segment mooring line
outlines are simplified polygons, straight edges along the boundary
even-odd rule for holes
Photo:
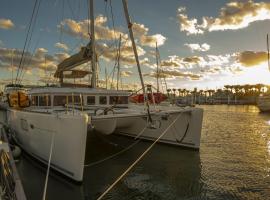
[[[55,132],[53,131],[52,139],[51,140],[50,151],[48,163],[46,175],[45,183],[44,187],[42,200],[46,200],[47,188],[49,175],[51,163],[51,160],[53,152],[54,142],[55,136]]]
[[[97,200],[101,200],[117,183],[134,167],[152,148],[165,134],[171,127],[179,118],[183,112],[181,112],[176,118],[161,134],[145,151],[133,162],[133,164],[128,167],[124,173],[117,178],[115,182],[108,187],[97,199]]]

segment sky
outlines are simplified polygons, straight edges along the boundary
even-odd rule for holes
[[[164,87],[164,77],[169,88],[187,88],[212,89],[221,88],[225,85],[248,84],[254,84],[259,83],[270,84],[270,74],[267,63],[267,53],[266,36],[270,31],[270,1],[241,0],[243,1],[207,0],[128,0],[128,6],[142,70],[145,83],[156,85],[156,42],[160,55],[159,76]],[[79,52],[80,48],[89,42],[88,25],[88,7],[87,0],[27,0],[23,1],[17,0],[2,0],[0,8],[0,85],[12,82],[17,76],[25,84],[36,84],[40,85],[57,81],[53,76],[58,64],[63,60],[73,54]],[[94,9],[96,36],[97,42],[96,47],[99,63],[99,75],[100,85],[105,83],[105,69],[112,79],[112,73],[115,63],[120,34],[122,35],[120,65],[123,87],[139,87],[139,77],[128,32],[121,0],[94,0]],[[36,1],[36,8],[30,29],[31,37],[27,37],[31,16]],[[17,71],[26,40],[27,41],[24,55],[21,66],[22,71]],[[89,70],[91,65],[85,64],[78,68],[82,70]],[[89,78],[85,77],[78,82],[87,82]]]

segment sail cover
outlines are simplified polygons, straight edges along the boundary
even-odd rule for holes
[[[56,71],[54,75],[54,77],[60,77],[61,72],[65,71],[69,71],[77,66],[78,66],[87,62],[91,60],[92,56],[91,43],[89,43],[86,47],[82,47],[80,51],[76,54],[75,54],[64,60],[59,64]]]
[[[83,78],[87,75],[92,73],[88,71],[78,70],[67,70],[69,71],[64,71],[63,76],[63,78],[71,78],[69,79],[76,78]],[[55,73],[55,78],[60,78],[60,73],[56,74]]]

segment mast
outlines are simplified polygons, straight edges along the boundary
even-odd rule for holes
[[[267,33],[267,50],[268,64],[268,68],[270,71],[270,60],[269,47],[269,37]]]
[[[136,46],[134,39],[134,37],[132,29],[132,25],[128,11],[128,8],[126,0],[122,0],[123,5],[125,14],[126,20],[128,26],[130,38],[131,38],[132,44],[133,49],[136,62],[140,78],[140,80],[144,96],[144,99],[147,100],[147,97],[144,84],[143,78],[142,74],[139,60]]]
[[[132,25],[128,11],[128,8],[126,0],[122,0],[123,5],[125,14],[126,20],[128,26],[130,38],[131,38],[132,44],[133,49],[136,62],[140,78],[140,80],[143,92],[144,97],[144,101],[147,108],[147,112],[149,121],[151,124],[153,121],[150,112],[150,107],[148,99],[148,94],[147,96],[145,88],[142,74],[139,60],[136,45],[134,39],[133,31],[132,29]]]
[[[91,44],[92,52],[92,60],[91,58],[92,66],[92,71],[91,86],[92,88],[96,88],[96,61],[95,44],[95,37],[94,20],[94,15],[93,0],[88,0],[90,1],[89,4],[90,8],[89,12],[90,10],[91,26],[90,25],[91,33],[91,40],[92,46]]]
[[[105,66],[105,79],[106,89],[108,89],[108,79],[107,72],[107,68]]]
[[[12,49],[11,54],[12,58],[11,59],[11,63],[12,77],[12,85],[13,83],[13,59],[14,51],[13,53],[14,49]]]
[[[156,79],[157,83],[157,94],[159,91],[159,68],[158,57],[158,53],[157,40],[156,43],[156,63],[157,67],[156,76],[157,76],[156,78],[157,80]]]
[[[118,88],[119,84],[120,72],[120,60],[121,46],[121,33],[120,35],[118,48],[117,63],[117,70],[118,68],[117,75],[117,91],[119,87]]]

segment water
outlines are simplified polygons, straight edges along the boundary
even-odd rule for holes
[[[128,199],[141,200],[145,199],[150,200],[174,200],[183,199],[187,200],[208,199],[263,199],[270,199],[270,114],[261,114],[255,106],[215,106],[201,106],[205,109],[200,151],[194,151],[160,144],[156,145],[142,161],[103,199],[110,200],[124,200]],[[86,168],[83,185],[77,185],[52,171],[49,179],[47,199],[83,200],[96,199],[151,143],[141,141],[128,151],[115,158],[94,166]],[[17,166],[23,182],[25,191],[29,200],[41,199],[44,185],[46,168],[24,154]],[[88,148],[87,162],[94,162],[121,150],[134,142],[134,140],[119,136],[101,137],[94,134],[90,139],[92,145]]]

